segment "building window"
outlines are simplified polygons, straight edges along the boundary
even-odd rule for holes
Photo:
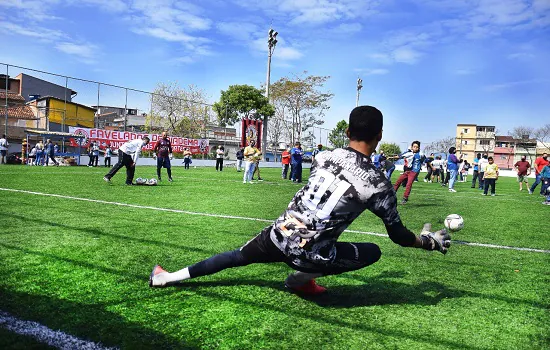
[[[507,156],[503,155],[501,155],[501,159],[506,160],[507,158]]]
[[[468,140],[463,140],[463,144],[465,145],[468,145]]]
[[[480,145],[490,145],[490,140],[481,140],[479,141]]]
[[[464,134],[467,134],[469,130],[468,128],[464,128],[463,131]]]

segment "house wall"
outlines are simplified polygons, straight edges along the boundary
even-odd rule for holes
[[[70,102],[65,105],[65,102],[54,99],[49,99],[48,114],[49,122],[67,126],[77,126],[93,128],[94,126],[95,111]],[[64,119],[64,111],[66,107],[66,115]],[[53,130],[51,124],[50,125],[50,130]]]
[[[71,90],[59,85],[51,83],[47,81],[24,74],[19,74],[16,78],[20,80],[21,84],[21,90],[20,94],[24,97],[27,102],[30,101],[29,95],[40,95],[43,97],[48,96],[52,96],[63,100],[66,99],[69,103],[71,100]]]

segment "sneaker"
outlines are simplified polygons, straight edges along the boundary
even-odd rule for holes
[[[248,181],[243,181],[243,184],[246,184],[247,182]]]
[[[429,180],[428,183],[432,183],[432,180]]]
[[[317,295],[319,295],[324,293],[328,290],[326,288],[316,284],[315,280],[313,279],[308,282],[300,286],[295,287],[291,287],[285,283],[285,287],[292,291],[293,292],[300,294],[312,296]]]
[[[408,200],[407,198],[403,198],[401,202],[401,204],[405,204],[409,201]]]
[[[544,205],[550,205],[550,201],[546,201],[541,203]]]
[[[485,193],[480,194],[483,196],[487,196],[487,194]]]
[[[429,181],[425,179],[423,181],[426,183]]]
[[[261,178],[258,178],[258,181],[265,181]]]
[[[170,182],[173,182],[173,179],[171,177],[167,180]]]
[[[530,189],[528,189],[528,192],[531,196],[533,193],[534,192]]]
[[[167,285],[168,284],[163,281],[158,281],[158,277],[156,280],[156,278],[159,274],[168,273],[167,271],[163,269],[160,265],[155,265],[150,275],[149,280],[149,286],[152,288],[161,288],[167,286]]]
[[[103,179],[105,182],[111,183],[110,177],[109,179],[107,176],[104,176]]]
[[[159,183],[161,181],[161,177],[159,175],[158,179]]]
[[[455,189],[451,188],[450,187],[449,192],[451,192],[456,193],[457,191]]]
[[[493,195],[493,197],[497,195],[495,194],[491,194],[492,197]]]
[[[128,186],[133,186],[136,184],[134,183],[124,183]]]

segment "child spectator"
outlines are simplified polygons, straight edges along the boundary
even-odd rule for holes
[[[189,169],[192,162],[192,154],[189,148],[185,148],[184,153],[183,151],[184,158],[184,162],[183,160],[184,165],[184,169]]]
[[[488,163],[484,169],[483,176],[482,180],[484,184],[484,190],[483,195],[487,196],[489,186],[491,186],[491,196],[495,196],[495,192],[496,182],[498,179],[499,174],[499,170],[498,166],[494,162],[493,157],[488,157]]]

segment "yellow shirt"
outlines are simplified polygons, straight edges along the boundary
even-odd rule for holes
[[[259,150],[255,147],[249,146],[247,146],[244,151],[244,156],[246,161],[253,162],[256,160],[257,154],[261,154]]]
[[[488,164],[485,170],[484,177],[484,178],[491,179],[496,179],[498,176],[499,167],[494,163],[492,164]]]

